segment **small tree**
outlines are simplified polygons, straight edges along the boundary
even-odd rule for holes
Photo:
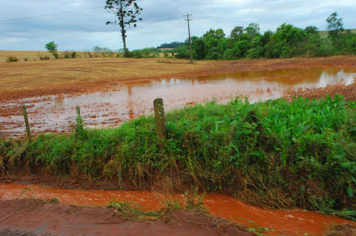
[[[138,6],[136,2],[136,0],[107,0],[106,3],[105,9],[110,13],[115,14],[118,19],[118,21],[108,21],[107,20],[106,25],[113,24],[115,24],[120,26],[121,36],[123,41],[124,51],[124,57],[127,57],[128,53],[127,54],[126,39],[127,35],[126,34],[126,26],[130,26],[132,23],[135,28],[137,25],[137,21],[142,21],[142,18],[137,18],[137,17],[141,12],[143,9]]]
[[[342,18],[338,18],[338,16],[337,12],[333,12],[326,20],[327,24],[328,22],[327,29],[329,32],[328,31],[328,36],[333,40],[336,46],[339,46],[339,42],[341,37],[345,30],[343,26],[343,20]]]
[[[57,52],[57,47],[58,45],[53,41],[50,42],[45,45],[45,47],[48,51],[48,52],[52,53],[52,54],[57,60],[59,57],[59,56]]]

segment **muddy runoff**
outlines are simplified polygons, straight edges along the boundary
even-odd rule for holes
[[[300,210],[267,210],[255,206],[251,206],[231,197],[217,194],[208,194],[203,198],[203,203],[207,210],[214,216],[220,217],[251,227],[274,229],[275,232],[269,232],[269,235],[279,235],[283,233],[289,235],[305,235],[305,233],[312,235],[325,235],[325,230],[335,225],[344,224],[348,224],[356,226],[355,222],[335,217],[326,216],[319,213]],[[176,194],[165,194],[143,191],[128,191],[114,190],[110,191],[96,190],[78,190],[56,189],[35,185],[30,185],[0,184],[0,199],[4,200],[27,199],[25,198],[48,200],[56,198],[60,204],[91,207],[108,206],[109,202],[114,200],[118,202],[132,202],[137,203],[140,209],[146,211],[158,210],[163,207],[166,200],[176,201],[183,204],[183,199],[182,195]]]
[[[91,128],[114,127],[124,122],[142,115],[153,114],[153,100],[158,97],[163,98],[166,111],[213,100],[223,103],[234,99],[238,96],[242,98],[247,97],[250,102],[264,101],[270,99],[275,99],[283,96],[287,93],[292,96],[296,96],[299,92],[317,89],[332,85],[349,85],[355,82],[356,74],[350,70],[308,68],[284,69],[268,71],[247,71],[196,77],[184,79],[165,79],[148,83],[113,87],[111,90],[77,95],[67,94],[39,97],[31,97],[23,99],[5,101],[0,104],[0,131],[2,136],[7,137],[25,136],[25,126],[21,106],[26,105],[32,134],[46,133],[71,132],[75,126],[76,106],[79,106],[86,126]]]

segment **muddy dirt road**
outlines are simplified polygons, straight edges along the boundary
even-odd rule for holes
[[[156,211],[166,207],[165,201],[175,202],[184,206],[185,202],[184,197],[179,194],[166,194],[159,192],[136,191],[108,190],[85,190],[75,189],[71,190],[65,189],[58,189],[35,185],[0,184],[0,195],[4,205],[12,205],[9,210],[2,213],[0,211],[0,223],[3,216],[4,221],[3,224],[10,224],[15,229],[19,228],[15,222],[20,222],[24,221],[23,225],[28,224],[29,226],[38,224],[43,226],[36,226],[35,229],[43,227],[47,230],[57,221],[60,226],[62,219],[71,220],[66,218],[69,214],[60,215],[56,213],[69,212],[68,205],[87,207],[95,207],[99,218],[104,213],[108,217],[108,209],[103,210],[98,208],[106,206],[112,201],[129,203],[134,202],[133,206],[144,211]],[[202,201],[203,205],[213,217],[221,217],[230,221],[249,227],[253,227],[255,230],[261,229],[265,234],[273,230],[274,235],[286,234],[287,235],[302,235],[305,233],[316,236],[321,236],[334,225],[349,224],[356,228],[356,223],[351,221],[335,217],[323,215],[319,213],[299,210],[269,210],[254,206],[248,205],[234,198],[218,194],[206,194]],[[34,219],[23,219],[23,209],[27,209],[28,213],[33,215],[38,214],[34,223],[31,223]],[[37,201],[33,202],[34,206],[30,209],[26,204],[32,204],[17,199],[42,199],[42,201]],[[51,200],[56,199],[59,203],[67,206],[62,206],[56,203],[56,207],[48,206],[43,200],[50,204]],[[201,218],[213,220],[216,224],[216,218],[210,218],[200,214],[192,216],[201,216]],[[39,213],[43,211],[43,204],[49,209],[43,216]],[[184,213],[186,220],[186,216],[189,220],[192,214],[188,213]],[[86,216],[88,221],[92,220],[92,217]],[[194,195],[190,198],[197,200]],[[73,219],[74,222],[82,219]],[[109,221],[107,218],[102,221]],[[17,206],[14,211],[13,206]],[[91,211],[86,209],[81,211]],[[1,215],[6,213],[6,217]],[[23,227],[28,229],[28,225]],[[85,230],[87,226],[82,228]],[[52,221],[48,220],[50,217]]]
[[[180,212],[168,213],[159,220],[127,220],[115,215],[115,210],[106,208],[88,208],[63,205],[28,199],[29,200],[0,201],[0,235],[109,235],[132,236],[154,236],[158,235],[167,236],[189,236],[193,235],[198,236],[218,236],[222,235],[241,236],[248,236],[253,235],[242,228],[238,226],[220,218],[209,217],[202,213],[186,212]]]

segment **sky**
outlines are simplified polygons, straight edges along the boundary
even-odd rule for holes
[[[132,50],[159,46],[163,43],[177,41],[184,42],[188,36],[187,23],[182,15],[192,14],[190,23],[191,35],[200,37],[210,29],[223,29],[227,37],[235,26],[247,27],[249,23],[258,23],[262,33],[268,30],[276,31],[279,26],[284,23],[292,24],[297,27],[315,26],[324,31],[327,25],[326,18],[336,11],[343,20],[345,29],[356,29],[356,0],[350,0],[267,0],[136,0],[137,4],[143,9],[140,16],[144,20],[137,23],[137,28],[131,27],[127,28],[127,47]],[[115,21],[115,15],[108,12],[104,9],[106,1],[90,0],[0,0],[0,50],[45,50],[45,44],[51,41],[55,41],[59,51],[71,50],[80,51],[92,50],[93,46],[105,47],[115,50],[123,48],[119,25],[106,25],[106,21]]]

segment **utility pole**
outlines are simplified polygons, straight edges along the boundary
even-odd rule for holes
[[[186,17],[185,21],[187,21],[188,25],[188,33],[189,39],[190,55],[190,63],[193,64],[193,56],[192,49],[191,38],[190,31],[190,27],[189,22],[192,20],[188,17],[192,16],[192,14],[188,14],[187,12],[187,15],[183,15],[183,17]]]

